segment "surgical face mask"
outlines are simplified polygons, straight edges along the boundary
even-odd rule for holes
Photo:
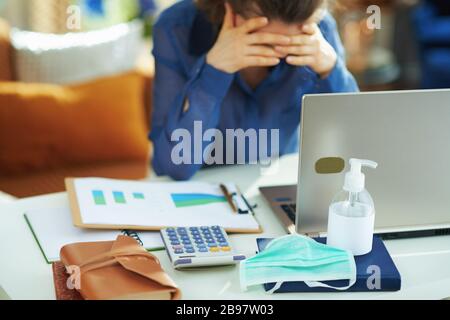
[[[245,291],[249,286],[260,285],[266,283],[276,283],[275,287],[269,292],[272,293],[279,289],[283,282],[296,282],[303,281],[310,287],[322,287],[333,288],[339,290],[346,290],[355,284],[356,280],[356,267],[354,257],[350,252],[319,243],[312,239],[301,235],[288,235],[272,241],[267,245],[266,249],[255,256],[241,262],[240,267],[240,276],[241,288]],[[323,283],[323,281],[332,281],[334,280],[349,280],[349,285],[345,287],[333,287]]]

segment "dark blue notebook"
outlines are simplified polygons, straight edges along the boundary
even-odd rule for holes
[[[376,292],[383,291],[399,291],[401,287],[401,277],[398,270],[393,261],[382,240],[378,237],[374,237],[373,244],[373,249],[371,253],[363,256],[355,257],[357,272],[357,280],[355,284],[346,291],[351,292],[363,292],[372,291]],[[312,288],[308,287],[304,282],[285,282],[275,293],[310,292],[335,292],[338,290],[318,287]],[[348,286],[348,280],[325,281],[324,283],[336,287],[343,287]],[[267,245],[272,239],[257,239],[258,250],[261,252],[265,249]],[[272,290],[276,283],[268,283],[263,285],[266,291]],[[326,243],[326,238],[319,238],[315,240],[321,243]],[[374,278],[380,274],[378,283]]]

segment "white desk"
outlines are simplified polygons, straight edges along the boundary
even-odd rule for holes
[[[392,293],[331,293],[267,295],[261,287],[255,287],[247,292],[240,292],[238,267],[213,268],[200,271],[176,271],[171,268],[167,255],[164,251],[156,253],[165,269],[182,290],[184,299],[223,299],[228,300],[251,299],[259,300],[274,299],[440,299],[450,296],[450,236],[388,241],[386,244],[402,276],[402,291]],[[23,218],[23,213],[31,208],[44,207],[59,207],[66,203],[66,196],[64,193],[21,200],[11,204],[0,205],[0,283],[13,299],[55,299],[51,266],[46,264],[36,243]],[[275,237],[286,234],[277,219],[271,212],[258,190],[260,185],[293,184],[297,180],[297,157],[289,156],[280,160],[280,173],[270,176],[261,176],[259,166],[239,166],[204,170],[196,176],[194,180],[216,182],[225,181],[235,181],[252,202],[258,204],[256,214],[264,229],[264,235],[232,235],[231,240],[238,250],[251,255],[256,251],[255,239],[259,237]],[[164,178],[153,178],[153,180],[164,180]]]

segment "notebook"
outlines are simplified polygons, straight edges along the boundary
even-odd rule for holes
[[[123,230],[97,230],[83,229],[73,226],[69,206],[63,208],[30,210],[24,216],[30,229],[36,240],[47,263],[55,262],[60,260],[60,250],[64,245],[72,243],[102,241],[111,241],[116,239],[118,235],[126,235],[134,238],[149,251],[154,250],[163,249],[164,245],[159,232],[139,232]]]
[[[202,182],[178,182],[156,183],[94,178],[82,178],[78,179],[66,179],[66,188],[68,193],[72,216],[74,225],[85,228],[106,229],[125,229],[158,231],[167,227],[182,227],[220,225],[228,232],[237,233],[258,233],[262,231],[254,215],[253,209],[234,184],[225,184],[226,195],[221,185]]]
[[[375,292],[386,291],[399,291],[401,288],[401,277],[399,272],[384,244],[380,238],[374,237],[372,252],[366,255],[355,257],[357,272],[357,280],[355,284],[346,291],[351,292],[364,292],[371,291]],[[335,289],[317,287],[313,288],[308,287],[304,282],[285,282],[275,293],[282,293],[305,292],[336,292]],[[337,281],[327,281],[326,284],[337,287],[343,287],[348,286],[348,280],[339,280]],[[272,239],[257,239],[258,249],[261,253]],[[276,285],[273,283],[264,284],[265,291],[271,290]],[[380,276],[379,287],[373,279],[378,273]],[[326,244],[326,238],[319,238],[314,240]]]

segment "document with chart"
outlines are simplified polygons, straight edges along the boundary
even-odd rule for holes
[[[156,183],[118,180],[98,178],[66,179],[66,187],[69,197],[74,225],[79,227],[90,228],[113,229],[158,230],[167,227],[180,227],[220,225],[229,232],[242,233],[260,233],[261,229],[254,215],[253,209],[239,191],[236,185],[228,183],[223,185],[200,182],[178,182]],[[224,188],[229,192],[224,194]]]

